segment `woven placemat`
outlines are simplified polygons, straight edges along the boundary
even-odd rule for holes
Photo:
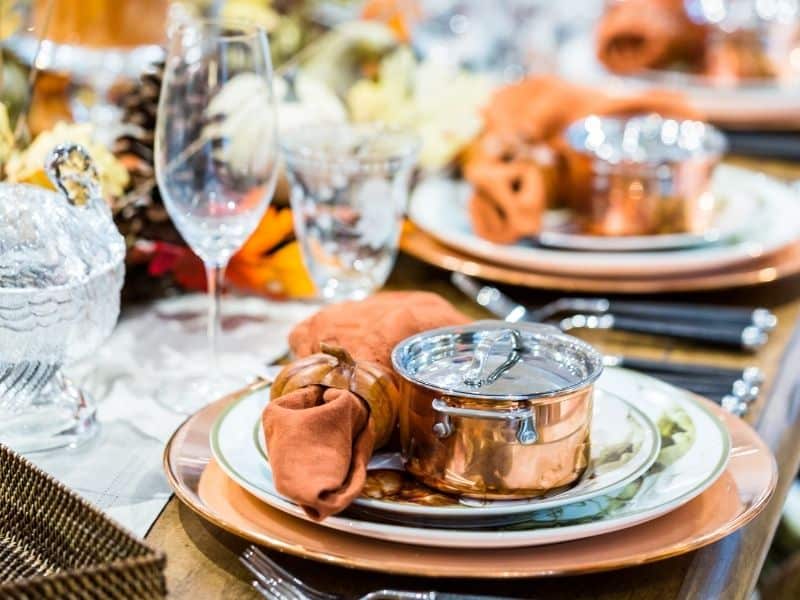
[[[163,598],[167,595],[164,571],[166,560],[164,555],[154,550],[112,521],[87,502],[19,455],[0,444],[0,598],[21,599],[140,599]]]

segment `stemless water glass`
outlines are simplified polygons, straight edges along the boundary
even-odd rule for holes
[[[412,134],[374,124],[357,125],[318,125],[288,132],[281,141],[291,192],[291,200],[296,230],[305,264],[322,298],[330,301],[363,298],[384,284],[394,265],[403,216],[407,203],[410,179],[419,149],[418,139]]]
[[[191,411],[208,402],[230,382],[219,371],[216,345],[220,327],[220,294],[226,265],[231,257],[254,231],[268,206],[274,190],[279,159],[270,55],[267,38],[262,30],[242,23],[222,21],[205,21],[181,26],[171,34],[158,111],[155,144],[155,165],[158,184],[168,211],[180,233],[206,266],[209,296],[208,335],[211,349],[213,377],[210,373],[181,382],[179,389],[170,391],[169,406],[181,412]]]

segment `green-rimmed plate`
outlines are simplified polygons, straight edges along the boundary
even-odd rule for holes
[[[614,394],[599,389],[593,407],[589,466],[579,481],[573,486],[553,491],[547,496],[515,501],[485,501],[441,493],[418,482],[403,470],[403,463],[399,453],[388,452],[378,453],[370,460],[364,492],[353,503],[349,512],[399,523],[454,528],[474,528],[507,525],[527,520],[534,511],[574,505],[569,512],[572,518],[585,518],[602,510],[605,505],[601,497],[609,497],[644,474],[657,459],[660,449],[660,435],[653,422],[641,411]],[[252,418],[251,408],[241,402],[232,408],[225,418],[237,422]],[[269,469],[264,439],[258,415],[255,415],[254,440]],[[270,471],[262,484],[276,494]],[[232,422],[231,429],[239,429]],[[228,459],[232,465],[236,459]]]
[[[320,524],[327,527],[365,536],[399,542],[444,547],[499,548],[556,543],[616,531],[656,518],[691,500],[714,482],[724,470],[730,449],[728,432],[722,423],[688,393],[644,376],[620,369],[607,369],[597,387],[636,406],[657,426],[661,439],[661,449],[655,462],[645,473],[616,492],[557,507],[535,510],[514,524],[478,529],[465,526],[459,529],[425,526],[412,522],[408,525],[391,524],[361,514],[347,514],[330,517]],[[253,438],[253,423],[268,398],[268,392],[261,391],[246,397],[234,406],[241,406],[238,420],[231,419],[232,410],[223,414],[212,429],[210,442],[213,454],[224,471],[237,483],[269,505],[301,518],[307,518],[300,507],[278,495],[272,485],[268,466]]]

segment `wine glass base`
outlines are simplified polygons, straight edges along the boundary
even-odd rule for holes
[[[253,381],[254,376],[224,374],[220,375],[211,375],[207,374],[197,375],[168,380],[161,382],[155,396],[158,403],[171,412],[188,415],[192,414],[209,404],[235,391],[244,387]]]
[[[376,288],[372,281],[366,281],[359,280],[355,282],[331,278],[319,286],[319,294],[322,300],[328,303],[340,302],[351,300],[362,300],[368,297]]]
[[[0,416],[0,442],[18,452],[25,454],[67,448],[74,448],[93,438],[99,430],[99,424],[96,419],[96,407],[88,396],[64,377],[57,376],[58,382],[52,381],[53,390],[44,401],[36,403],[20,412]]]

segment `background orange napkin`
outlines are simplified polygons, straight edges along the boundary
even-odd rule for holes
[[[578,211],[582,209],[587,198],[586,190],[590,174],[573,172],[567,158],[566,145],[562,135],[569,124],[591,114],[626,117],[638,114],[656,113],[670,117],[684,119],[703,119],[702,115],[690,107],[683,96],[674,92],[653,90],[634,96],[612,96],[598,90],[571,84],[552,76],[536,76],[502,88],[493,96],[484,112],[484,130],[464,157],[463,173],[474,189],[469,205],[469,212],[474,231],[481,237],[499,243],[513,243],[522,238],[535,235],[540,231],[543,212],[550,207],[566,205]]]
[[[598,59],[611,71],[622,74],[631,74],[648,69],[664,68],[674,64],[697,65],[702,61],[706,34],[706,28],[691,21],[686,13],[683,0],[625,0],[610,7],[598,24],[596,46]]]

